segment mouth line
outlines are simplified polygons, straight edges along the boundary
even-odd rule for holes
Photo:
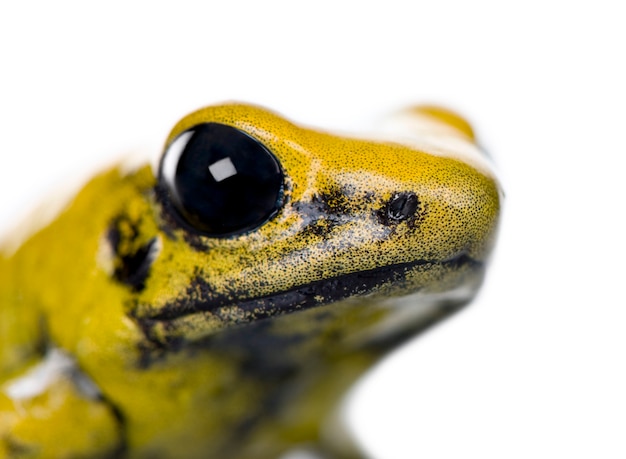
[[[472,258],[464,252],[451,258],[442,261],[422,260],[394,264],[362,271],[345,274],[299,286],[270,295],[236,300],[237,292],[228,297],[215,294],[207,283],[200,277],[195,279],[191,289],[203,293],[199,300],[196,295],[194,300],[178,300],[166,304],[155,314],[137,317],[140,321],[159,322],[171,322],[198,313],[211,313],[225,320],[234,320],[226,311],[235,305],[249,319],[241,319],[242,323],[274,316],[286,314],[347,299],[354,296],[365,295],[372,292],[377,288],[391,282],[401,283],[405,280],[408,272],[413,269],[430,265],[434,267],[444,267],[456,270],[467,266],[475,270],[484,268],[483,262]]]

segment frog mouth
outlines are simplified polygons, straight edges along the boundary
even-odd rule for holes
[[[438,269],[444,272],[458,272],[465,270],[480,273],[484,271],[484,262],[471,258],[467,253],[463,253],[444,261],[420,260],[395,264],[341,275],[298,286],[269,295],[247,298],[242,294],[237,300],[237,292],[228,297],[216,295],[203,278],[197,276],[188,289],[201,294],[193,299],[178,300],[165,304],[156,314],[147,314],[140,317],[135,316],[145,331],[160,323],[169,328],[177,321],[196,314],[209,314],[223,321],[225,325],[236,325],[300,311],[354,297],[361,297],[375,292],[390,284],[402,294],[417,292],[419,288],[407,286],[407,277],[412,272]],[[237,314],[233,314],[232,308],[237,309]]]

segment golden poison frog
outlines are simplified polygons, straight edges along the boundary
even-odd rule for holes
[[[122,457],[129,458],[277,458],[302,449],[327,457],[359,457],[358,448],[332,424],[340,398],[351,384],[389,350],[465,305],[479,289],[495,239],[499,215],[500,190],[487,160],[477,147],[471,126],[455,113],[430,106],[403,111],[395,122],[368,137],[340,136],[298,126],[264,109],[239,103],[204,108],[183,118],[170,133],[156,174],[149,165],[129,172],[117,167],[93,178],[54,221],[28,238],[16,251],[0,256],[0,458]]]

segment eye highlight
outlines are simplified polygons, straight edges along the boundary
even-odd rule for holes
[[[222,237],[240,234],[257,228],[274,216],[282,205],[284,176],[278,160],[264,145],[244,132],[231,126],[215,123],[204,123],[195,126],[177,136],[166,149],[160,162],[159,179],[166,190],[175,210],[187,225],[199,232],[210,236]]]

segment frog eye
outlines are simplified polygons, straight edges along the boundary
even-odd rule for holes
[[[217,237],[235,235],[257,228],[277,213],[282,203],[284,177],[278,160],[264,145],[244,132],[233,127],[217,123],[203,123],[186,130],[173,140],[166,149],[160,163],[159,180],[165,188],[176,211],[189,226],[202,233]]]

